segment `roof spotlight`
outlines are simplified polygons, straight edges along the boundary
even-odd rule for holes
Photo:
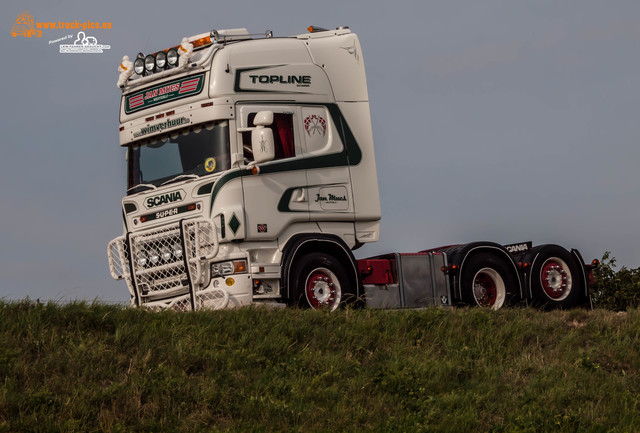
[[[152,55],[150,54],[146,56],[144,62],[145,69],[149,72],[153,72],[153,71],[155,67],[155,57]]]
[[[139,75],[142,75],[144,71],[144,59],[139,57],[135,60],[134,65],[134,72]]]
[[[167,61],[167,54],[163,51],[161,51],[156,54],[155,61],[156,66],[160,69],[164,69],[166,65]]]
[[[177,65],[178,61],[178,53],[176,49],[172,48],[167,51],[166,58],[167,61],[170,66],[174,66]]]

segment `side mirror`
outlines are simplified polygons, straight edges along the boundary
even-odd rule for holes
[[[252,149],[255,163],[261,163],[273,160],[275,156],[275,149],[273,131],[267,127],[273,123],[273,112],[269,111],[261,111],[256,114],[254,121],[256,126],[251,135]]]

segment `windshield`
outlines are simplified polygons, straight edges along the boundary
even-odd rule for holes
[[[179,176],[178,180],[206,175],[230,169],[229,140],[229,130],[227,121],[220,121],[208,124],[201,125],[167,134],[128,146],[128,186],[130,190],[138,185],[159,186],[170,181]],[[140,192],[133,190],[129,193]]]

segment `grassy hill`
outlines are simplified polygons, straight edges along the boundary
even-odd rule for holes
[[[31,302],[9,303],[0,303],[0,431],[112,431],[116,432],[219,431],[291,431],[312,432],[319,431],[570,432],[640,431],[640,310],[619,313],[585,310],[546,312],[528,309],[510,309],[494,312],[475,309],[404,311],[347,310],[331,313],[298,310],[246,309],[234,311],[160,314],[99,304],[37,305]]]

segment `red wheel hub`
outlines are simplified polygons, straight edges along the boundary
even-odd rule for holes
[[[551,259],[546,261],[541,270],[541,274],[540,276],[543,289],[548,296],[553,299],[558,299],[564,296],[568,286],[568,278],[567,273],[563,268],[563,264]]]
[[[480,272],[475,277],[473,290],[474,290],[475,297],[479,305],[483,307],[491,307],[495,304],[497,296],[497,288],[496,283],[492,277],[484,272]]]
[[[336,300],[336,287],[332,277],[329,273],[322,270],[314,270],[307,279],[306,290],[306,294],[310,304],[314,308],[329,308],[333,307]]]

